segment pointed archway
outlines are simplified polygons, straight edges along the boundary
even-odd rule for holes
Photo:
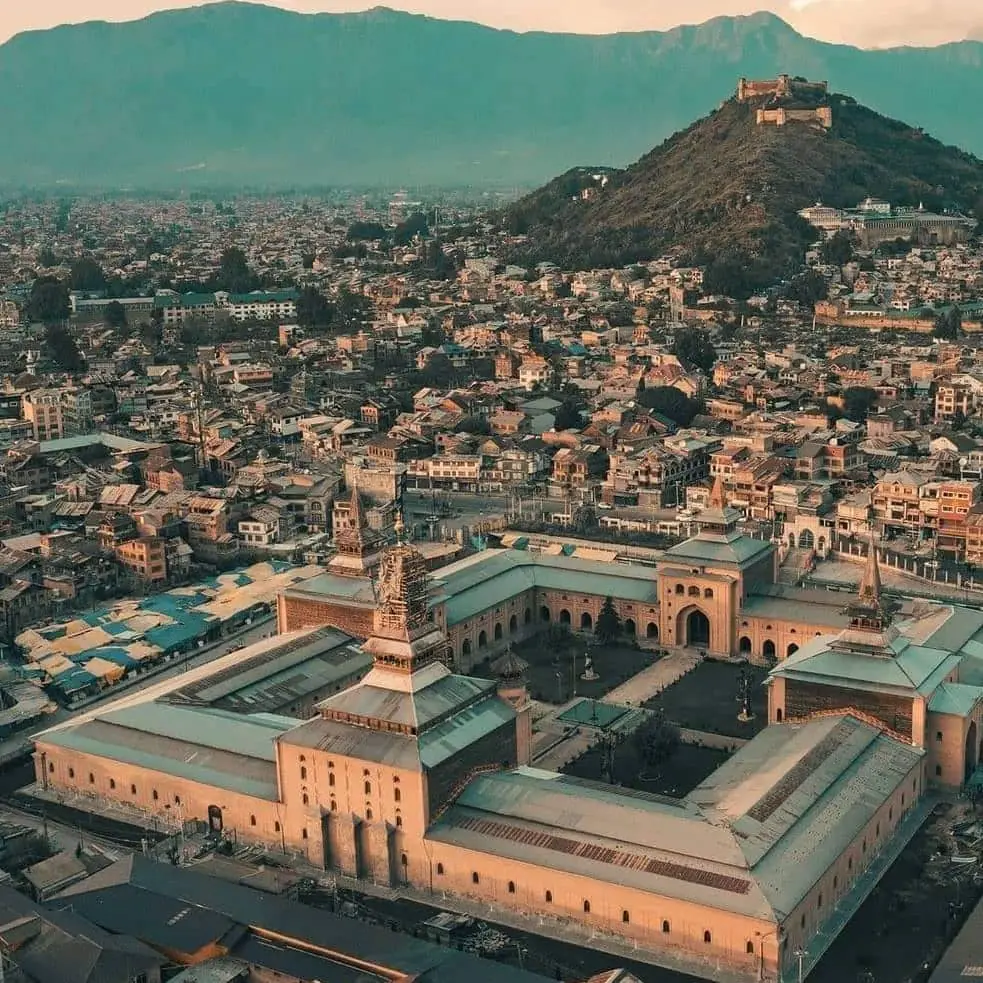
[[[964,780],[968,781],[976,769],[978,763],[977,756],[977,726],[975,721],[971,721],[969,725],[966,736],[965,747]]]
[[[680,613],[677,629],[677,640],[681,641],[683,645],[690,647],[708,647],[710,643],[711,629],[709,618],[703,610],[697,607],[692,607]]]

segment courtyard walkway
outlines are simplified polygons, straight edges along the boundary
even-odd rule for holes
[[[665,657],[640,672],[602,697],[601,701],[607,703],[638,706],[660,693],[698,665],[704,659],[697,650],[690,649],[673,650]]]

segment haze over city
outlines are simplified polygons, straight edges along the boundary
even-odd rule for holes
[[[716,16],[747,14],[763,9],[771,10],[804,34],[824,40],[867,47],[902,45],[934,45],[968,38],[983,39],[983,12],[978,4],[961,0],[774,0],[770,3],[759,0],[607,0],[589,3],[548,0],[401,0],[395,7],[440,18],[474,21],[497,27],[521,31],[533,30],[586,33],[605,33],[621,31],[666,30],[683,23],[697,23]],[[5,3],[0,10],[0,43],[19,32],[90,20],[129,21],[160,10],[200,5],[188,0],[41,0],[33,4]],[[372,4],[357,0],[283,0],[275,6],[304,13],[364,10]]]

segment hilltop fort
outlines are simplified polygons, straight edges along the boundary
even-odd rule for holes
[[[812,82],[805,79],[782,74],[775,79],[750,81],[742,76],[739,80],[736,94],[737,102],[761,101],[762,105],[757,109],[756,120],[758,126],[782,126],[793,120],[816,124],[825,129],[830,129],[833,123],[831,107],[828,102],[828,81]]]

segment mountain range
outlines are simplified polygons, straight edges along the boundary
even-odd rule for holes
[[[983,42],[966,41],[933,48],[865,50],[804,38],[772,14],[720,18],[671,31],[591,36],[512,32],[375,8],[364,13],[307,15],[236,2],[165,12],[121,25],[96,22],[20,34],[0,47],[0,101],[4,129],[0,147],[0,186],[91,188],[308,187],[335,185],[533,185],[576,164],[625,165],[671,134],[714,109],[740,76],[769,78],[781,72],[824,80],[876,110],[926,128],[943,141],[983,154],[983,131],[972,108],[983,99]]]

